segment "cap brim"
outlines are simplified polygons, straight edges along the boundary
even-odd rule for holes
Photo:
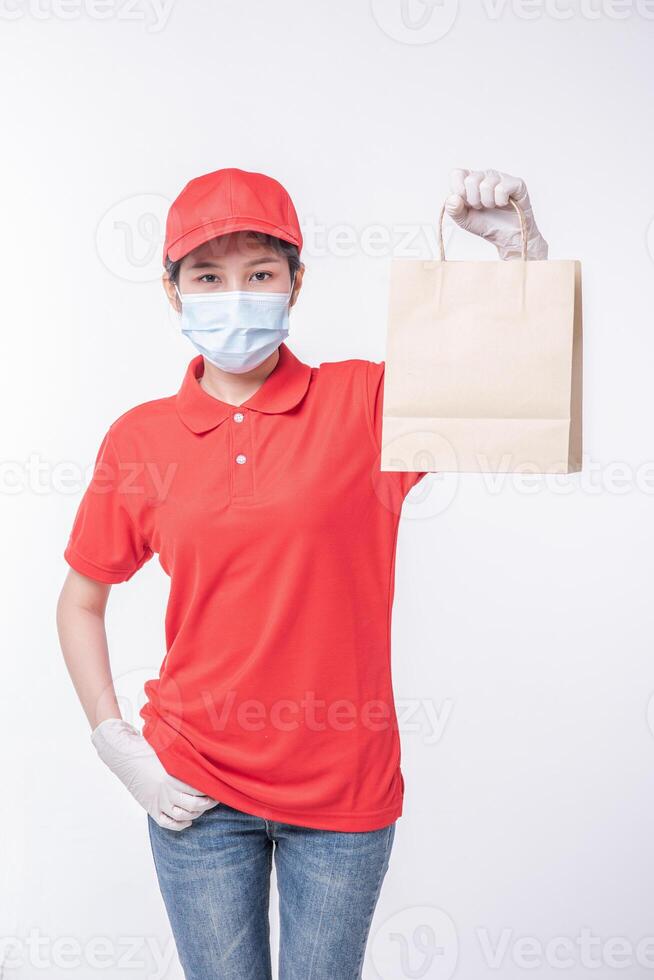
[[[168,257],[173,261],[177,261],[201,245],[219,236],[239,231],[256,231],[274,236],[295,245],[301,249],[302,243],[291,230],[262,220],[243,217],[233,217],[205,223],[191,230],[172,243],[168,248]]]

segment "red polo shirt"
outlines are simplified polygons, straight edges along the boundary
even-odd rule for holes
[[[400,769],[400,747],[391,681],[390,641],[396,540],[403,497],[425,474],[379,470],[384,363],[352,359],[309,367],[281,343],[278,363],[254,395],[237,407],[210,396],[198,383],[204,364],[201,354],[190,362],[178,394],[134,406],[111,424],[101,444],[92,480],[80,503],[64,557],[81,574],[108,583],[126,582],[155,553],[171,581],[165,622],[166,652],[157,678],[145,682],[144,733],[168,772],[215,799],[260,817],[322,829],[360,831],[383,828],[401,815],[404,785]]]

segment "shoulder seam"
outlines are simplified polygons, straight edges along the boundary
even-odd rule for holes
[[[111,422],[111,427],[115,426],[124,419],[141,409],[158,404],[162,404],[166,402],[174,401],[177,395],[173,394],[173,395],[162,396],[158,398],[149,399],[143,402],[138,403],[126,409]]]

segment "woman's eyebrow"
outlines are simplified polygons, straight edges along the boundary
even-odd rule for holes
[[[198,260],[187,267],[191,270],[218,268],[222,268],[222,263],[215,260]],[[268,256],[262,256],[251,260],[245,263],[245,266],[249,267],[263,263],[278,263],[282,260],[277,256],[272,254]]]
[[[263,263],[279,263],[281,260],[279,256],[272,254],[270,255],[261,256],[245,263],[246,266],[252,266]]]
[[[206,269],[218,267],[221,267],[221,263],[216,261],[204,260],[198,260],[189,266],[189,269]]]

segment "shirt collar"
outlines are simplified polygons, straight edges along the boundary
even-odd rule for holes
[[[298,359],[283,341],[278,348],[279,358],[275,367],[255,393],[237,408],[275,414],[287,411],[296,406],[303,398],[307,391],[312,371],[312,367]],[[202,433],[214,428],[233,415],[237,407],[212,396],[200,386],[199,379],[204,371],[204,359],[200,353],[190,361],[176,399],[177,412],[184,423],[195,433]]]

